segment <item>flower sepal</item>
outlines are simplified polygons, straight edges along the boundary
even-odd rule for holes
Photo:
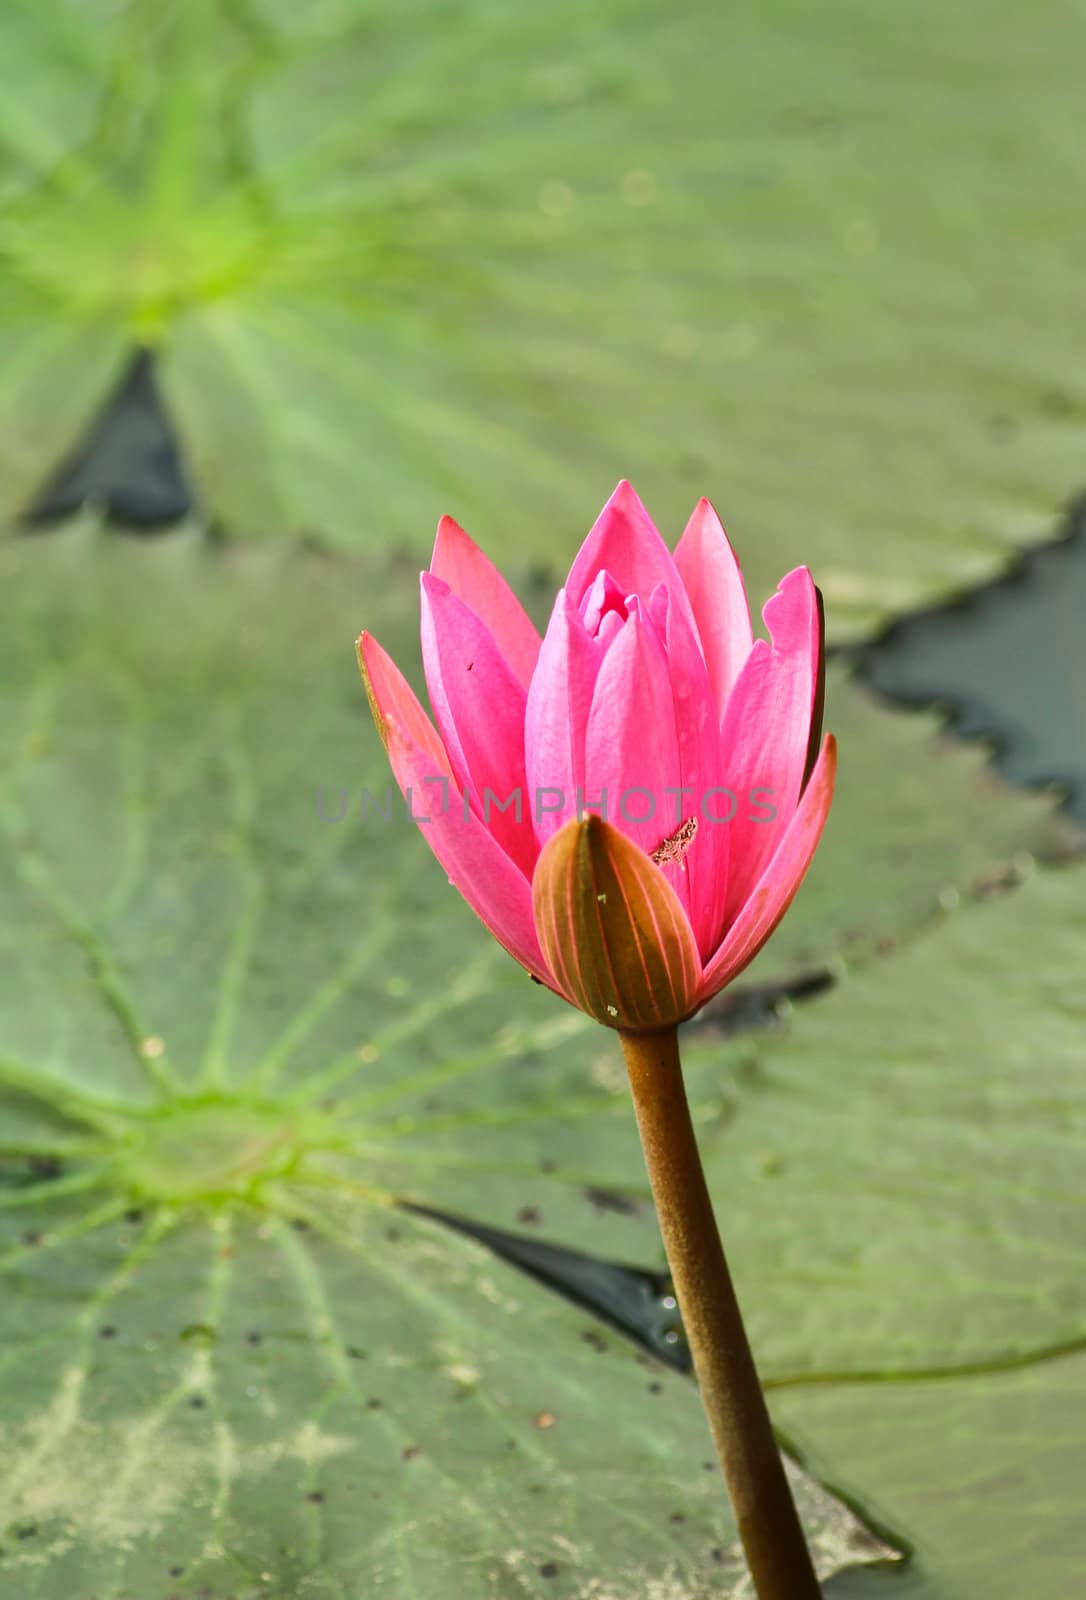
[[[701,963],[689,921],[681,903],[657,864],[614,826],[591,814],[563,825],[542,850],[532,879],[533,909],[541,949],[555,980],[571,1003],[605,1025],[626,1033],[654,1032],[686,1020],[698,1008]]]

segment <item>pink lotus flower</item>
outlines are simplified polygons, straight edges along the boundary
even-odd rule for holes
[[[740,568],[712,506],[701,499],[672,556],[630,485],[619,484],[574,560],[543,639],[495,567],[453,520],[441,519],[429,572],[422,573],[422,654],[436,728],[395,664],[369,633],[358,640],[359,662],[397,783],[451,882],[504,947],[539,981],[606,1024],[631,1032],[664,1028],[691,1015],[748,965],[779,922],[807,871],[830,807],[835,769],[835,740],[821,737],[824,655],[821,599],[806,567],[787,573],[762,612],[772,643],[754,639]]]

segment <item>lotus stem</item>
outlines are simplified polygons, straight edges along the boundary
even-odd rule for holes
[[[738,1528],[758,1600],[819,1600],[820,1590],[774,1435],[712,1209],[685,1093],[676,1027],[648,1033],[620,1033],[646,1163],[676,1295],[704,1407],[737,1520]]]

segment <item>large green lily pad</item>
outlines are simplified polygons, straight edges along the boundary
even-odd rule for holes
[[[1086,1331],[1086,1298],[1080,1269],[1084,1227],[1080,1193],[1084,1133],[1082,948],[1086,929],[1086,872],[1035,869],[1021,886],[949,913],[943,925],[854,971],[828,997],[794,1007],[778,1031],[724,1040],[709,1020],[689,1025],[685,1038],[686,1075],[711,1185],[764,1371],[776,1383],[923,1377],[1045,1357],[1077,1346]],[[656,1229],[650,1211],[622,1218],[626,1251],[645,1261]],[[572,1213],[554,1216],[555,1230],[566,1242],[587,1244],[601,1226]],[[625,1156],[603,1138],[603,1122],[595,1126],[600,1166],[612,1155],[615,1188]],[[606,1077],[606,1057],[594,1055],[595,1071]]]
[[[93,134],[109,94],[109,69],[123,37],[122,25],[129,7],[106,0],[63,0],[41,7],[32,0],[9,0],[0,23],[8,82],[25,90],[4,95],[0,111],[0,198],[7,199],[33,188],[67,158],[80,151]]]
[[[615,1040],[529,983],[464,909],[406,820],[359,820],[361,788],[383,797],[388,775],[355,672],[351,635],[366,620],[405,661],[415,652],[416,600],[410,570],[295,551],[231,552],[192,535],[131,547],[86,528],[4,547],[8,618],[0,640],[0,734],[11,755],[0,796],[6,842],[0,879],[0,1228],[4,1241],[5,1574],[23,1596],[71,1595],[76,1571],[98,1600],[148,1592],[349,1595],[357,1584],[428,1593],[454,1568],[465,1595],[629,1593],[631,1571],[683,1597],[716,1594],[735,1570],[734,1546],[691,1387],[652,1369],[577,1312],[446,1228],[392,1208],[402,1198],[645,1262],[657,1243]],[[740,1103],[728,1159],[746,1184],[732,1234],[760,1344],[776,1374],[805,1366],[808,1347],[838,1365],[857,1351],[802,1323],[803,1298],[786,1272],[751,1275],[759,1239],[779,1235],[789,1167],[771,1183],[765,1161],[781,1160],[741,1104],[760,1096],[758,1072],[704,1038],[690,1050],[697,1108],[715,1167],[726,1142],[713,1132]],[[828,1572],[873,1550],[853,1521],[806,1483],[803,1504]],[[847,1305],[862,1308],[873,1360],[901,1358],[901,1323],[880,1307],[889,1278],[873,1272]],[[830,1134],[831,1072],[794,1071],[775,1129],[794,1132],[822,1084],[822,1129]],[[1036,805],[995,787],[989,799],[998,851],[1038,824]],[[902,864],[902,926],[912,925],[921,850]],[[871,973],[809,1017],[833,1017],[854,991],[860,1028]],[[933,793],[951,757],[919,741],[912,760],[930,764]],[[858,1067],[847,1095],[863,1132],[871,1114]],[[926,870],[942,885],[950,857],[939,831]],[[1062,1121],[1053,1133],[1048,1184],[1059,1185]],[[1013,1299],[1021,1339],[1034,1330],[1028,1305]],[[1040,1223],[1028,1207],[1027,1242],[1036,1263]],[[1035,1148],[1028,1119],[1018,1117],[1024,1157]],[[895,879],[874,881],[880,916]],[[1030,905],[1025,891],[985,915]],[[989,807],[962,820],[982,832]],[[861,1200],[849,1218],[863,1243]],[[993,1051],[1013,1035],[994,1024]]]
[[[765,1370],[773,1378],[774,1417],[798,1437],[829,1482],[859,1493],[918,1549],[901,1593],[917,1600],[1057,1600],[1076,1591],[1086,1558],[1081,1498],[1086,1331],[1082,1181],[1086,1120],[1084,1091],[1086,874],[1080,869],[1037,874],[1015,892],[959,911],[940,929],[849,979],[834,995],[796,1012],[786,1038],[687,1051],[713,1190]],[[867,1594],[847,1580],[834,1592]]]
[[[309,556],[233,558],[189,538],[132,550],[86,532],[4,548],[10,616],[0,644],[0,728],[10,761],[0,796],[0,1353],[0,1593],[24,1600],[141,1600],[150,1595],[336,1600],[372,1592],[490,1597],[630,1595],[639,1584],[687,1600],[743,1591],[739,1548],[694,1388],[453,1229],[395,1206],[400,1197],[446,1204],[448,1166],[422,1138],[443,1087],[482,1081],[488,1097],[449,1149],[475,1215],[490,1214],[493,1181],[568,1191],[587,1212],[586,1181],[570,1170],[545,1174],[502,1135],[538,1110],[548,1060],[584,1043],[582,1021],[528,983],[463,912],[407,823],[340,826],[318,818],[316,787],[384,785],[384,766],[353,665],[350,616],[388,588],[387,614],[403,608],[403,581]],[[797,1494],[824,1573],[887,1553],[848,1510],[796,1469]],[[567,1095],[571,1116],[615,1106],[589,1082]]]
[[[692,1385],[596,1329],[585,1317],[454,1233],[351,1194],[273,1178],[278,1155],[216,1106],[186,1113],[167,1109],[155,1164],[142,1167],[142,1200],[123,1196],[108,1176],[95,1197],[0,1187],[4,1324],[0,1592],[13,1597],[267,1597],[443,1594],[486,1597],[631,1593],[643,1579],[691,1600],[738,1592],[742,1561]],[[880,1553],[854,1516],[796,1470],[797,1492],[825,1572]],[[202,1160],[213,1140],[224,1161],[214,1176],[237,1195],[211,1205]]]
[[[839,0],[816,18],[796,0],[661,12],[629,0],[592,7],[413,3],[235,6],[223,0],[83,6],[13,0],[1,22],[3,59],[17,62],[0,122],[0,450],[12,505],[24,505],[107,392],[133,340],[160,347],[164,384],[197,485],[213,513],[244,534],[312,532],[346,545],[398,539],[423,552],[439,514],[449,509],[506,558],[563,561],[620,475],[631,477],[673,534],[700,492],[718,501],[760,590],[803,559],[819,573],[838,638],[998,570],[1017,546],[1041,536],[1080,475],[1082,406],[1076,249],[1084,222],[1066,199],[1082,186],[1079,19],[1072,0],[1045,11],[925,2],[873,20],[862,0]]]
[[[1036,1600],[1064,1600],[1076,1592],[1086,1561],[1081,1489],[1086,1471],[1086,1449],[1081,1422],[1086,1405],[1086,1354],[1081,1353],[1021,1369],[925,1383],[876,1383],[864,1387],[834,1386],[785,1390],[774,1395],[774,1416],[811,1448],[811,1459],[835,1484],[861,1491],[867,1504],[880,1508],[919,1547],[906,1580],[872,1587],[865,1576],[848,1577],[829,1587],[836,1600],[873,1600],[885,1590],[886,1600],[1015,1600],[1025,1592]]]
[[[859,973],[818,1004],[797,1009],[786,1038],[753,1037],[724,1049],[710,1041],[687,1051],[688,1076],[700,1113],[708,1170],[720,1214],[726,1220],[762,1359],[775,1376],[919,1372],[1017,1359],[1072,1344],[1086,1334],[1086,1285],[1080,1268],[1086,1233],[1081,1197],[1086,1110],[1082,1073],[1086,1000],[1081,979],[1086,922],[1086,871],[1037,872],[1019,889],[953,915],[942,929]]]

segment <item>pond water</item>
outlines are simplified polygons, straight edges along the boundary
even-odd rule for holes
[[[975,590],[958,602],[903,619],[872,645],[856,652],[864,677],[879,691],[900,702],[923,705],[941,704],[950,711],[953,730],[966,737],[982,736],[993,740],[995,765],[1012,782],[1030,785],[1053,785],[1066,792],[1069,812],[1086,825],[1086,498],[1069,513],[1061,537],[1024,558],[1009,576]]]

